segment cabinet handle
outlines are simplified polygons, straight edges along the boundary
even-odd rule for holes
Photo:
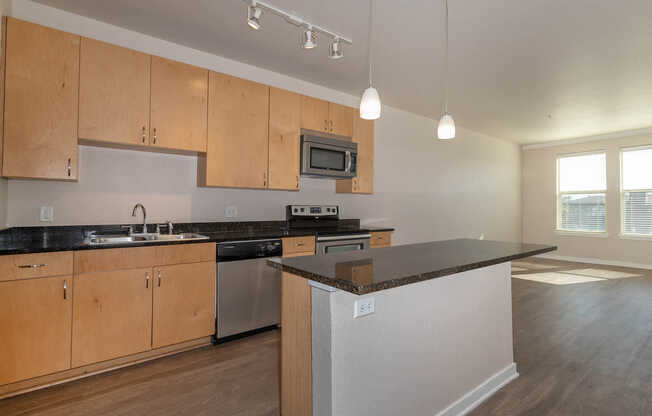
[[[146,128],[144,125],[142,128],[142,143],[145,143],[146,139]]]
[[[46,264],[29,264],[25,265],[19,265],[16,267],[24,269],[46,267],[48,265]]]
[[[161,285],[162,277],[161,271],[159,271],[158,274],[158,287],[162,286]]]
[[[333,120],[330,120],[330,131],[333,132]]]
[[[266,188],[267,184],[267,174],[268,173],[264,172],[264,185]]]
[[[328,129],[328,120],[324,120],[325,124],[325,127],[324,128],[327,133]]]
[[[146,273],[146,288],[149,288],[150,274],[151,273]]]
[[[70,177],[71,175],[71,158],[68,158],[67,163],[66,169],[67,171],[67,176]]]
[[[297,174],[296,179],[296,188],[299,189],[299,177]]]
[[[68,281],[64,280],[63,289],[63,299],[66,300],[67,298],[67,282]]]
[[[297,248],[298,247],[301,247],[305,245],[305,243],[301,242],[300,242],[296,243]]]
[[[153,130],[153,144],[156,144],[157,138],[157,131],[155,127]]]

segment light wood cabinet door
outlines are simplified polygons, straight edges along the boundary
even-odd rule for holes
[[[300,160],[301,98],[299,94],[284,90],[270,87],[269,146],[269,176],[268,189],[299,190]]]
[[[211,71],[209,77],[208,141],[206,157],[198,159],[199,185],[222,187],[255,188],[267,188],[268,155],[269,86]]]
[[[329,103],[329,132],[333,134],[345,136],[349,137],[353,136],[353,129],[354,109],[350,107],[334,103]]]
[[[336,193],[348,193],[373,194],[374,172],[374,122],[371,120],[365,120],[355,116],[353,123],[354,127],[353,141],[358,144],[357,171],[357,177],[350,179],[343,179],[337,180],[336,189]]]
[[[79,138],[95,141],[137,145],[149,144],[150,90],[150,55],[91,39],[82,38],[81,43],[79,104]]]
[[[75,281],[72,341],[72,368],[141,352],[151,349],[152,309],[152,291],[153,281],[151,268],[136,269],[79,274],[74,277]]]
[[[206,151],[207,132],[208,70],[155,56],[151,57],[151,145],[164,148],[202,152]]]
[[[69,369],[70,363],[72,304],[72,276],[65,276],[5,282],[0,284],[0,385]]]
[[[2,176],[11,177],[77,180],[77,139],[80,37],[74,35],[8,17],[6,26],[4,127]]]
[[[153,331],[152,341],[153,349],[211,335],[215,333],[215,304],[216,262],[211,262],[163,266],[154,268],[154,280]]]
[[[318,131],[329,132],[330,127],[329,120],[329,103],[326,101],[303,95],[305,96],[301,96],[301,128]]]

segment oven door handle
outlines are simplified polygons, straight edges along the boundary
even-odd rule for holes
[[[371,234],[360,234],[356,235],[349,235],[333,236],[329,236],[317,237],[317,242],[324,241],[334,241],[355,240],[366,239],[371,238]]]
[[[346,167],[345,172],[350,174],[351,170],[352,159],[350,150],[345,152],[346,160]]]

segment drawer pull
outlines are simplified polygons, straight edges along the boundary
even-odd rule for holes
[[[306,244],[302,242],[297,242],[296,245],[298,247],[304,246]]]
[[[16,267],[20,268],[25,269],[39,268],[43,267],[47,267],[47,264],[29,264],[27,265],[19,265]]]

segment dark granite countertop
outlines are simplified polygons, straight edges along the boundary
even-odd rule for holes
[[[371,249],[364,251],[349,252],[326,255],[270,260],[269,264],[284,271],[340,289],[356,294],[361,295],[488,266],[557,250],[552,246],[469,239],[457,239],[442,241]]]
[[[311,228],[298,230],[292,229],[287,230],[286,221],[255,221],[233,222],[195,223],[174,223],[174,233],[191,232],[207,236],[208,240],[174,241],[164,241],[102,245],[90,245],[85,242],[85,238],[90,231],[95,231],[99,234],[125,234],[125,229],[120,225],[92,225],[70,226],[32,227],[14,227],[0,231],[0,255],[79,250],[148,246],[178,244],[188,244],[212,242],[224,242],[259,239],[271,239],[298,236],[317,235],[321,232],[338,233],[344,234],[354,232],[394,231],[392,228],[382,228],[361,226],[358,219],[344,219],[339,221],[337,227],[325,229]],[[156,225],[148,224],[148,232],[154,232]],[[143,224],[132,224],[135,230],[140,230]]]

